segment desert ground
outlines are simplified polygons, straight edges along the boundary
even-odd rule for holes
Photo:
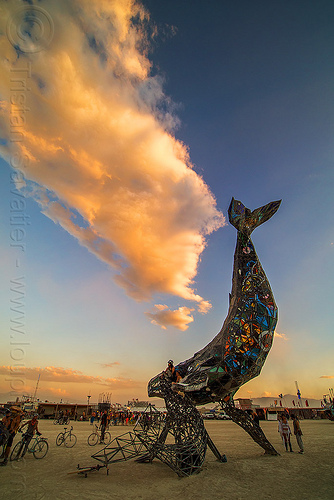
[[[260,422],[264,431],[281,456],[265,456],[262,449],[237,425],[229,421],[206,421],[207,430],[220,452],[227,454],[227,463],[220,463],[208,448],[202,471],[196,476],[180,478],[166,465],[157,460],[146,464],[137,463],[133,460],[110,465],[109,476],[104,469],[89,473],[87,478],[77,474],[67,474],[76,470],[77,465],[84,466],[98,464],[90,456],[99,449],[99,445],[90,448],[87,443],[87,438],[93,427],[87,422],[72,422],[78,443],[71,449],[55,445],[56,436],[64,428],[47,420],[41,420],[39,426],[41,433],[48,438],[50,448],[45,458],[37,461],[31,453],[24,459],[0,468],[0,498],[8,500],[69,500],[73,499],[176,500],[198,499],[223,500],[255,499],[304,500],[332,500],[334,496],[334,422],[327,420],[301,420],[305,450],[304,455],[299,454],[295,438],[291,436],[294,453],[285,453],[275,422]],[[132,426],[117,426],[110,429],[113,437],[132,430]],[[20,438],[18,434],[13,444]]]

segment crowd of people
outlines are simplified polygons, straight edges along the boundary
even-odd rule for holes
[[[72,413],[68,410],[64,411],[60,410],[55,419],[57,423],[67,425],[72,418],[75,421],[89,421],[92,425],[95,421],[95,423],[99,423],[105,411],[100,411],[94,409],[88,413],[84,410],[80,416],[79,416],[77,412]],[[125,425],[134,424],[138,416],[138,412],[127,410],[122,410],[108,409],[107,412],[108,424],[117,425]]]
[[[89,418],[90,424],[97,423],[98,425],[102,418],[107,418],[107,426],[112,425],[134,425],[139,415],[139,412],[128,410],[119,410],[109,409],[111,410],[99,411],[92,411],[92,412]],[[106,417],[103,416],[106,415]]]

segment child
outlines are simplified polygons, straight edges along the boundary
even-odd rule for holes
[[[293,452],[290,439],[291,434],[291,430],[286,418],[287,417],[283,415],[282,418],[282,425],[281,423],[283,441],[285,446],[286,451],[288,452],[288,445],[291,453],[292,452]]]

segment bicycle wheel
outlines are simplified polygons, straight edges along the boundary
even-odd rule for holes
[[[36,441],[36,437],[33,437],[30,441],[30,443],[29,443],[27,451],[31,453],[31,451],[32,453],[35,446]]]
[[[73,434],[69,434],[65,439],[64,443],[67,448],[71,448],[75,445],[77,441],[77,437]]]
[[[64,442],[64,433],[59,433],[56,439],[56,445],[59,446]]]
[[[18,442],[13,449],[10,455],[10,461],[13,461],[19,459],[24,446],[24,441],[22,440]]]
[[[111,439],[111,435],[107,430],[107,433],[106,431],[104,435],[104,439],[103,443],[106,445],[108,445],[110,443]]]
[[[44,458],[48,451],[49,447],[48,443],[46,440],[42,440],[42,439],[37,442],[36,443],[35,448],[34,446],[33,454],[36,459],[40,459]]]
[[[92,433],[88,438],[88,444],[91,446],[93,446],[97,444],[99,439],[98,434],[94,433]]]

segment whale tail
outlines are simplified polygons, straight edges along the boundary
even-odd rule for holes
[[[239,231],[249,237],[254,229],[271,218],[276,212],[280,206],[281,200],[271,202],[266,205],[251,211],[247,208],[239,201],[232,198],[230,206],[228,210],[229,220],[232,225]]]

